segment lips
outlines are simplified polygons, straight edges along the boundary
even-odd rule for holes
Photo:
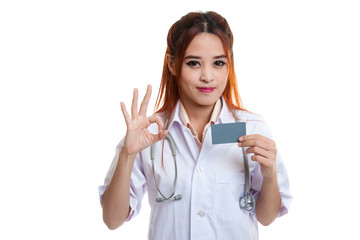
[[[215,90],[215,88],[207,87],[209,88],[203,87],[198,87],[197,89],[202,92],[207,93],[209,93]]]

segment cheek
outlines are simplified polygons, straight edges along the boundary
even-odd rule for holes
[[[222,70],[224,71],[219,71],[217,77],[217,78],[219,82],[219,84],[224,85],[226,85],[228,79],[229,71],[227,70]]]
[[[180,76],[180,84],[191,84],[191,83],[196,81],[197,77],[198,77],[196,71],[191,71],[183,70]]]

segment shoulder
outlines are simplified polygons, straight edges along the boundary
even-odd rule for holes
[[[219,117],[223,123],[236,121],[245,122],[249,122],[256,121],[263,122],[264,120],[262,116],[258,114],[248,111],[239,109],[235,109],[228,106],[224,100],[222,102],[222,108]]]
[[[255,113],[243,110],[235,110],[235,116],[240,120],[238,121],[249,122],[253,121],[256,122],[265,122],[264,118],[260,115]]]

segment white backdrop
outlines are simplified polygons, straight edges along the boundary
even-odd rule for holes
[[[358,167],[359,158],[358,147],[359,125],[360,35],[360,10],[358,1],[305,0],[301,1],[235,1],[183,1],[97,1],[65,0],[61,1],[0,1],[0,182],[1,186],[0,209],[0,239],[84,239],[88,238],[115,239],[145,239],[147,234],[149,211],[146,196],[140,216],[112,232],[103,224],[97,189],[102,183],[114,154],[115,147],[127,130],[118,103],[123,100],[130,107],[132,88],[138,87],[142,98],[148,82],[153,85],[152,107],[159,86],[166,43],[166,36],[171,24],[189,11],[214,10],[226,17],[233,31],[235,42],[234,49],[236,70],[242,98],[248,109],[265,117],[273,133],[279,150],[287,166],[294,198],[289,214],[277,220],[270,227],[260,227],[260,239],[355,239],[359,214]]]

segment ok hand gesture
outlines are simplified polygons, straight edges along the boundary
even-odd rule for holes
[[[131,109],[131,117],[129,115],[123,102],[120,103],[122,112],[124,116],[127,128],[123,150],[125,150],[128,155],[135,155],[139,152],[145,148],[162,139],[164,139],[167,133],[167,130],[163,130],[164,123],[159,116],[153,115],[149,117],[146,116],[147,109],[148,105],[151,95],[151,85],[148,85],[146,93],[138,111],[138,89],[134,89],[132,104]],[[156,122],[158,126],[158,134],[151,134],[147,129],[150,124]]]

